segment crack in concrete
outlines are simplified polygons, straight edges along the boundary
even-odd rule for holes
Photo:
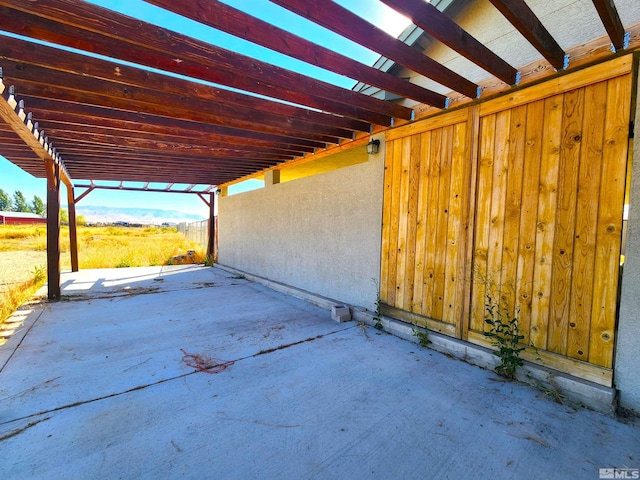
[[[0,436],[0,442],[1,442],[8,439],[18,435],[22,433],[28,429],[36,425],[45,421],[49,420],[51,417],[47,417],[45,418],[33,421],[29,423],[25,426],[21,428],[15,430],[4,435]]]
[[[181,379],[199,373],[203,373],[198,370],[194,370],[180,375],[141,385],[122,391],[87,400],[82,400],[47,410],[27,415],[0,423],[0,426],[17,421],[23,420],[56,412],[116,397],[172,381]],[[271,353],[316,340],[345,331],[351,328],[355,328],[353,325],[347,327],[322,334],[302,340],[283,345],[270,349],[260,351],[254,354],[239,358],[232,361],[235,363],[248,359]]]

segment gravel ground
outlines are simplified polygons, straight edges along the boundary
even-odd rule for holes
[[[13,251],[11,252],[0,252],[0,291],[7,289],[9,285],[29,280],[33,276],[33,271],[36,266],[46,266],[46,252],[24,251]]]

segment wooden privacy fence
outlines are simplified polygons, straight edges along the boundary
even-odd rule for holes
[[[617,306],[617,298],[632,89],[632,55],[628,55],[500,97],[387,132],[380,295],[385,313],[476,344],[490,345],[483,334],[486,304],[498,304],[507,318],[517,316],[523,343],[536,347],[523,353],[526,358],[604,385],[611,385]]]

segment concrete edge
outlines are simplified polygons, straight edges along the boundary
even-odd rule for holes
[[[552,400],[575,407],[586,407],[610,415],[615,415],[617,407],[617,393],[615,389],[606,387],[571,376],[565,373],[525,361],[523,366],[516,375],[516,380],[540,390]],[[243,276],[247,279],[264,285],[272,289],[306,301],[314,305],[331,310],[335,306],[343,305],[348,306],[353,320],[375,327],[377,317],[375,313],[361,307],[355,307],[293,287],[223,265],[217,264],[213,266],[229,273]],[[500,363],[497,356],[489,349],[429,330],[430,344],[428,348],[481,368],[492,370]],[[380,322],[385,332],[417,344],[418,340],[414,335],[415,326],[389,317],[380,316]]]
[[[46,300],[39,299],[37,295],[42,290],[39,290],[37,294],[17,309],[3,324],[3,332],[8,332],[7,340],[4,344],[0,346],[0,372],[2,372],[24,339],[46,308]]]

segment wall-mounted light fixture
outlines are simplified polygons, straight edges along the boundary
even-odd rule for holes
[[[367,153],[370,154],[377,154],[379,150],[380,142],[380,140],[376,139],[372,139],[367,145]]]

